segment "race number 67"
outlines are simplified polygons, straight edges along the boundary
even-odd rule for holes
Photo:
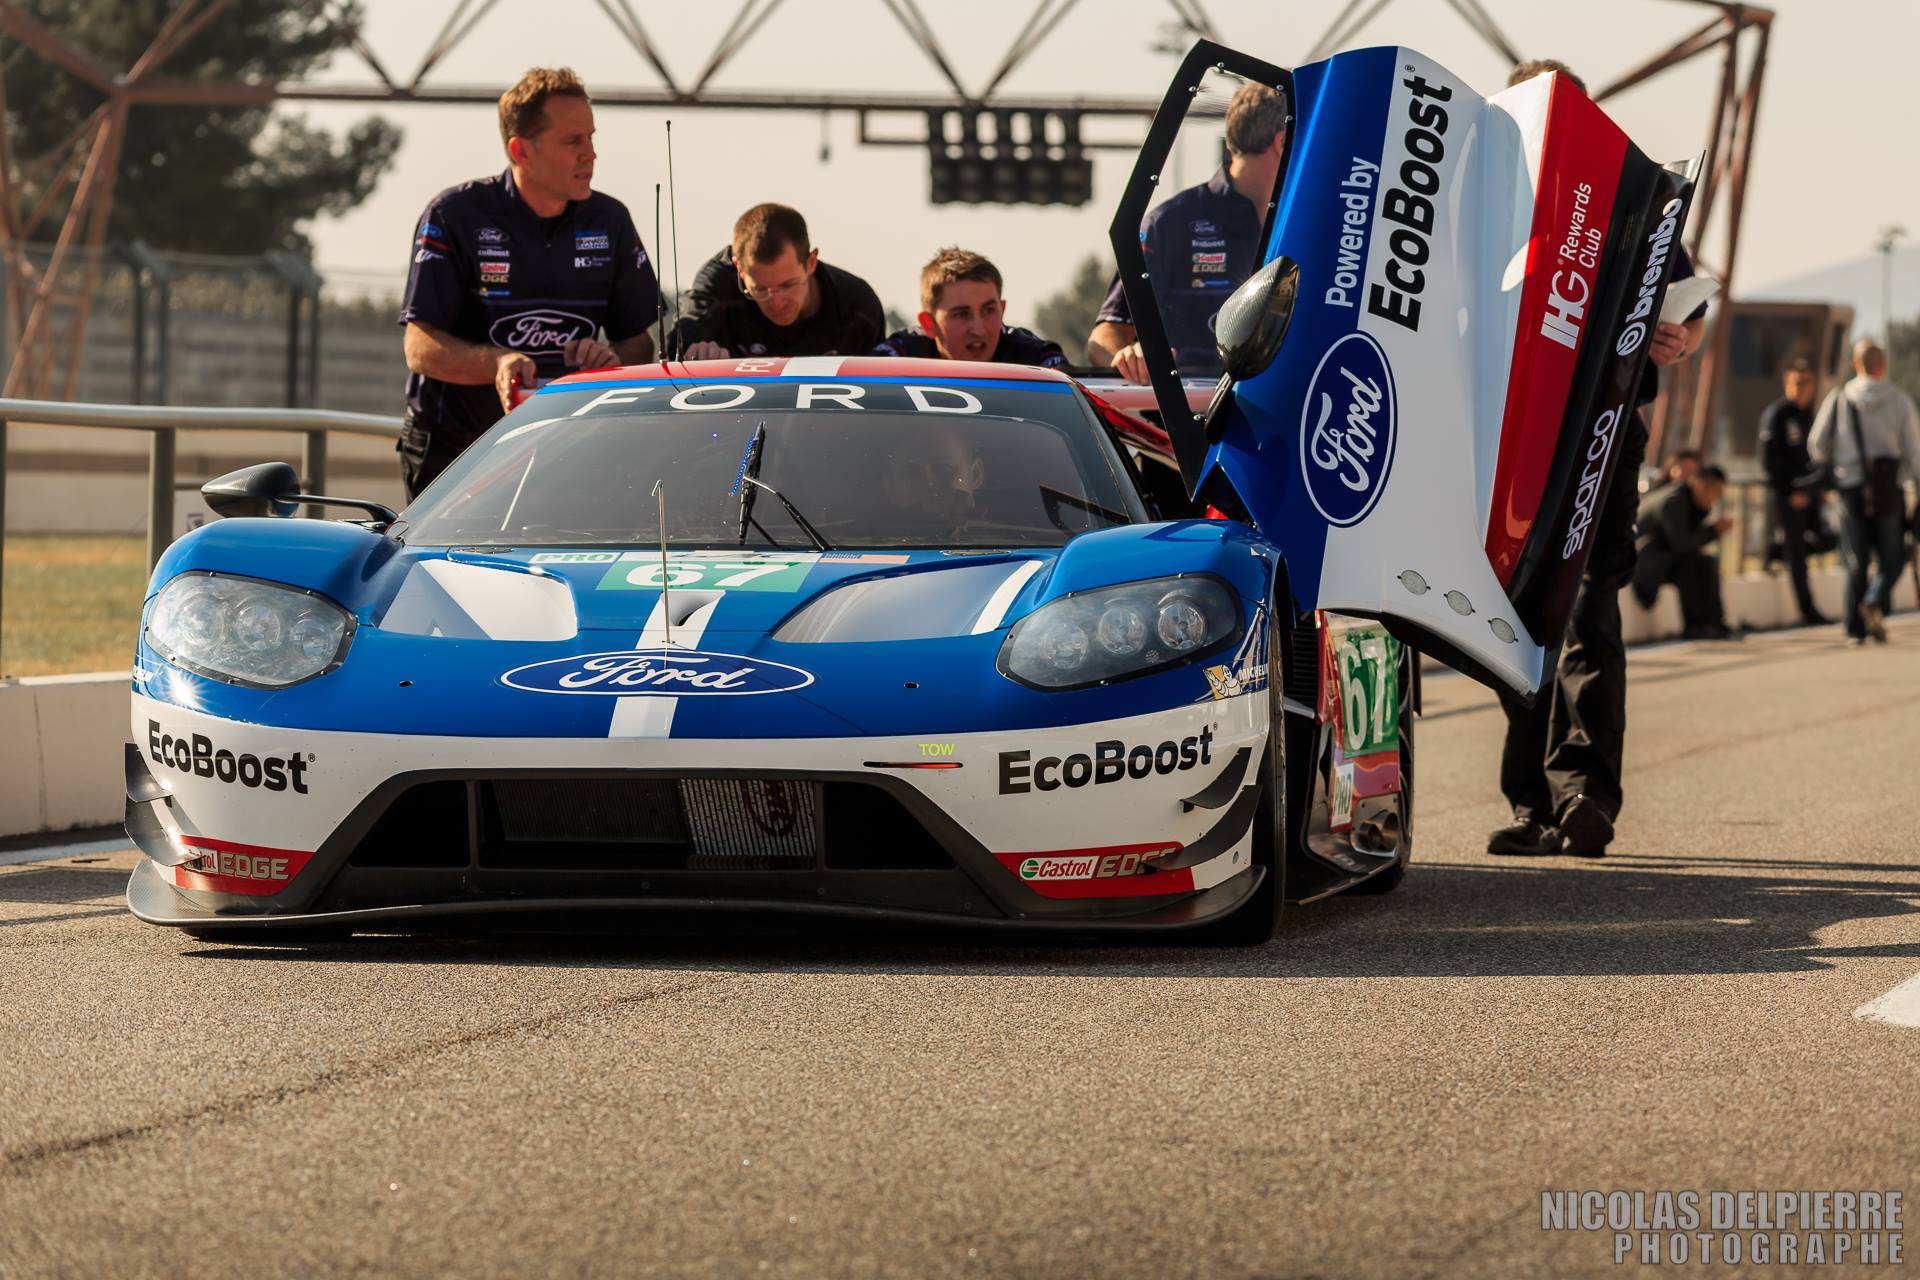
[[[664,583],[667,587],[690,587],[705,584],[709,574],[724,574],[711,582],[711,586],[722,589],[742,586],[755,579],[787,569],[792,566],[783,562],[730,563],[701,563],[677,562],[665,566]],[[636,587],[649,588],[663,586],[663,566],[653,561],[630,568],[626,575],[627,582]]]

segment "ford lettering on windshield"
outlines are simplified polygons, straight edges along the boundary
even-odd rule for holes
[[[813,683],[813,674],[783,664],[736,655],[664,647],[570,656],[527,665],[506,672],[499,678],[506,686],[535,693],[611,696],[745,696],[793,691]]]
[[[1354,332],[1336,342],[1323,357],[1308,387],[1301,427],[1302,468],[1310,500],[1327,521],[1336,526],[1350,526],[1365,518],[1382,494],[1391,464],[1396,432],[1396,405],[1391,371],[1379,344],[1365,332]]]

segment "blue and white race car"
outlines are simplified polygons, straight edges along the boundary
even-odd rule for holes
[[[1528,259],[1536,202],[1504,191],[1508,226],[1476,209],[1495,162],[1555,184],[1548,84],[1487,102],[1408,49],[1345,54],[1294,75],[1203,44],[1188,66],[1224,64],[1291,94],[1305,123],[1279,188],[1262,270],[1233,294],[1218,323],[1225,372],[1210,410],[1196,419],[1168,359],[1154,365],[1165,442],[1189,489],[1153,510],[1141,496],[1137,425],[1061,373],[1008,366],[861,358],[743,359],[598,371],[547,385],[493,428],[405,511],[345,522],[275,518],[313,500],[283,463],[247,469],[207,486],[224,518],[177,541],[154,570],[137,656],[127,763],[129,832],[146,854],[127,891],[140,918],[222,938],[275,930],[383,928],[485,913],[748,911],[1038,928],[1173,930],[1227,942],[1265,939],[1283,901],[1398,884],[1411,854],[1416,644],[1524,693],[1535,691],[1565,614],[1559,590],[1585,559],[1574,530],[1609,469],[1591,414],[1644,357],[1627,350],[1653,195],[1585,196],[1597,275],[1562,378],[1559,336],[1525,309],[1555,268]],[[1348,203],[1335,197],[1361,154],[1380,176],[1361,224],[1361,280],[1403,289],[1384,320],[1328,303]],[[1408,326],[1407,198],[1390,199],[1395,168],[1464,199],[1432,198],[1422,222],[1424,329]],[[1412,139],[1407,112],[1445,89],[1455,132],[1517,138],[1511,151]],[[1115,227],[1137,226],[1149,181],[1138,174]],[[1158,302],[1142,287],[1133,307],[1151,347]],[[1140,172],[1156,172],[1157,121]],[[1486,514],[1500,494],[1499,550]],[[1523,270],[1493,242],[1516,239]]]

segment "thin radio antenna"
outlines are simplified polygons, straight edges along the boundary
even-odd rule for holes
[[[657,279],[656,284],[656,327],[658,335],[656,356],[664,366],[667,357],[665,336],[666,328],[666,309],[664,296]],[[659,252],[661,244],[661,184],[655,183],[655,254]]]
[[[670,117],[666,122],[666,144],[668,179],[668,196],[670,227],[672,235],[672,252],[674,272],[674,313],[676,326],[678,325],[681,302],[681,288],[677,244],[677,204],[673,173],[671,122]]]
[[[656,497],[658,518],[661,561],[661,612],[665,635],[665,646],[673,646],[670,595],[670,580],[664,505],[664,479],[657,479],[650,494]]]

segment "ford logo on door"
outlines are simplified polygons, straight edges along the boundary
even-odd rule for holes
[[[489,331],[489,342],[512,350],[536,354],[549,351],[558,352],[570,341],[592,335],[597,327],[585,317],[561,311],[544,309],[519,312],[504,316],[494,322]]]
[[[500,679],[506,686],[535,693],[598,696],[747,696],[796,690],[814,682],[814,676],[798,668],[743,656],[674,648],[650,648],[572,656],[526,665],[503,674]]]
[[[1308,494],[1320,514],[1333,526],[1350,526],[1363,520],[1373,508],[1385,487],[1396,443],[1397,409],[1391,371],[1380,345],[1367,333],[1354,332],[1337,341],[1323,356],[1307,388],[1300,435],[1302,468]]]

